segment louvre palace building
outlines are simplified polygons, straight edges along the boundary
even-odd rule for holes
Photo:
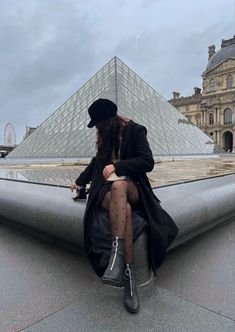
[[[188,120],[198,127],[211,138],[217,144],[225,151],[231,152],[235,152],[235,35],[233,38],[226,40],[222,39],[221,47],[217,52],[214,45],[208,46],[208,63],[206,68],[202,75],[202,89],[195,87],[193,96],[182,97],[179,92],[173,92],[173,97],[169,102],[180,111],[184,115],[188,118]]]

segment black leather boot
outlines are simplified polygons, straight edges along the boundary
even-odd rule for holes
[[[137,313],[139,310],[139,299],[138,295],[136,281],[132,262],[131,264],[126,264],[126,266],[124,274],[124,304],[127,311],[131,313]]]
[[[119,237],[113,237],[112,240],[112,249],[110,258],[108,266],[103,276],[102,277],[103,283],[107,284],[120,287],[123,286],[123,281],[124,261],[124,239]]]

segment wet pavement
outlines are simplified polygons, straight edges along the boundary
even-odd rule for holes
[[[174,158],[174,160],[165,158],[159,159],[155,164],[153,171],[148,174],[150,182],[153,187],[180,182],[184,182],[222,175],[235,173],[235,154],[221,157],[211,156],[207,158],[200,156],[191,158],[189,157]],[[14,164],[0,163],[0,178],[50,184],[68,186],[75,180],[85,167],[85,163],[83,160],[82,164],[71,162],[63,162],[64,163],[58,162],[55,164],[51,163],[45,164],[34,163],[30,164]]]
[[[141,306],[138,314],[134,315],[127,313],[123,306],[123,290],[102,285],[101,281],[94,273],[86,258],[43,242],[28,235],[4,225],[0,224],[0,278],[1,282],[0,303],[0,332],[81,332],[85,331],[106,332],[118,331],[195,332],[231,332],[235,331],[235,232],[235,220],[229,223],[221,225],[196,237],[192,240],[173,250],[168,254],[164,263],[159,269],[156,277],[146,286],[139,288],[139,293]]]

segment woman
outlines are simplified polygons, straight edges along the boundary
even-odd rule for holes
[[[110,100],[101,98],[92,103],[88,110],[91,120],[88,126],[90,128],[96,126],[97,132],[97,153],[88,166],[80,175],[71,187],[72,192],[75,189],[79,191],[79,197],[84,198],[86,184],[91,183],[84,219],[84,238],[85,250],[95,271],[105,284],[120,286],[124,285],[124,302],[126,309],[130,312],[135,313],[139,311],[139,301],[136,284],[133,263],[133,241],[147,228],[149,232],[149,260],[154,273],[164,260],[167,248],[176,236],[178,229],[171,217],[161,208],[159,199],[154,195],[145,172],[150,172],[154,166],[154,160],[147,139],[147,131],[145,127],[134,122],[117,115],[117,105]]]

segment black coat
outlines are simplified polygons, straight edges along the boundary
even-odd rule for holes
[[[131,120],[123,131],[123,135],[120,150],[120,161],[114,163],[115,173],[119,176],[125,175],[132,178],[138,187],[140,198],[140,204],[143,214],[138,217],[138,213],[133,215],[139,220],[139,227],[135,228],[134,241],[144,228],[144,224],[140,218],[147,220],[149,232],[149,256],[151,265],[154,272],[162,263],[165,257],[167,248],[177,235],[178,229],[171,217],[167,213],[160,205],[160,201],[154,194],[145,172],[150,172],[154,166],[154,160],[147,139],[147,131],[145,127],[136,123]],[[103,169],[107,163],[96,157],[93,157],[90,163],[87,167],[80,175],[76,181],[77,185],[85,185],[91,181],[90,189],[84,217],[84,242],[85,250],[89,258],[94,269],[99,276],[103,274],[107,266],[111,247],[111,227],[108,218],[108,214],[102,216],[102,208],[97,207],[95,203],[97,195],[104,181],[103,174]]]

